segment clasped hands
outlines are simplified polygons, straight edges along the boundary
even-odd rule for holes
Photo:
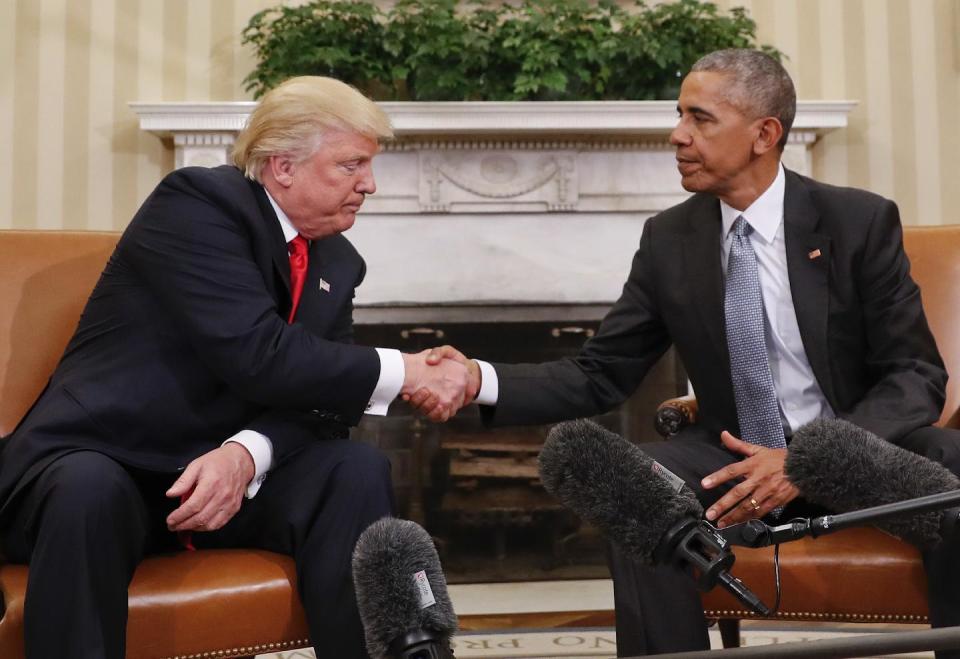
[[[479,365],[473,360],[469,360],[461,353],[450,346],[443,346],[413,354],[403,354],[405,370],[405,378],[401,393],[402,398],[414,408],[431,420],[437,422],[444,422],[453,416],[465,405],[473,401],[479,392],[481,381]]]

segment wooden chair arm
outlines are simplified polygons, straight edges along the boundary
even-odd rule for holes
[[[696,423],[698,407],[696,397],[689,395],[666,400],[659,405],[656,411],[654,422],[657,432],[662,436],[668,438],[674,435],[687,425]]]

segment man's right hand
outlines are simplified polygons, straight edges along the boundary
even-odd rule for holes
[[[473,399],[477,392],[470,390],[471,378],[465,365],[453,359],[436,359],[431,362],[427,360],[430,350],[425,350],[420,353],[414,354],[402,353],[405,373],[401,394],[405,400],[412,400],[413,396],[419,393],[430,402],[430,410],[420,408],[432,421],[443,422],[450,418],[466,403]]]

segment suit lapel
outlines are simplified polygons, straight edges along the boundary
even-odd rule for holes
[[[309,253],[309,262],[307,276],[295,319],[318,332],[324,332],[340,311],[343,297],[346,291],[352,291],[352,282],[342,281],[343,268],[334,243],[336,236],[312,241]]]
[[[723,277],[720,254],[721,248],[721,220],[719,202],[714,198],[703,196],[699,208],[694,209],[690,216],[689,232],[684,244],[685,272],[690,274],[685,279],[689,288],[687,297],[698,309],[702,322],[719,354],[727,356],[723,304]]]
[[[806,356],[826,398],[832,402],[836,401],[833,390],[827,340],[829,301],[829,276],[832,254],[830,237],[816,232],[819,221],[819,214],[799,176],[787,170],[784,206],[784,232],[788,271],[792,299]]]
[[[290,270],[288,250],[279,221],[262,186],[258,182],[250,181],[251,185],[260,208],[262,219],[265,226],[265,232],[268,237],[268,248],[274,273],[282,283],[281,299],[278,299],[278,306],[283,310],[288,310],[291,303],[290,288]]]

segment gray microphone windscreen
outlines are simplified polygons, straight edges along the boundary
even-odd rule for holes
[[[938,463],[897,446],[856,425],[840,419],[817,419],[796,430],[789,446],[785,467],[787,477],[800,491],[804,498],[839,513],[843,513],[949,491],[960,488],[960,482],[954,474]],[[921,547],[931,547],[939,541],[941,512],[930,512],[887,520],[876,524],[879,528]]]
[[[429,534],[415,522],[393,518],[384,518],[369,526],[361,535],[355,547],[352,561],[354,582],[359,612],[364,625],[368,653],[375,659],[388,656],[391,643],[409,632],[422,629],[449,637],[457,630],[457,619],[447,591],[446,582],[435,546]]]
[[[648,564],[653,563],[653,553],[665,533],[677,522],[686,517],[700,518],[703,510],[691,489],[670,473],[661,473],[662,467],[629,441],[589,420],[578,420],[558,424],[551,429],[539,457],[540,476],[546,490],[583,518],[597,527],[609,538],[634,557]]]

